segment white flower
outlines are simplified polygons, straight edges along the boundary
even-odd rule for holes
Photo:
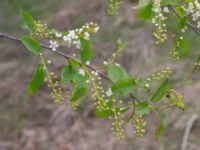
[[[182,30],[180,31],[184,33],[186,30],[184,29],[180,29]]]
[[[83,69],[79,69],[78,71],[80,75],[85,76],[85,71]]]
[[[64,35],[63,40],[67,42],[69,48],[71,46],[71,42],[72,42],[71,38],[69,36],[65,36]]]
[[[147,88],[151,87],[150,86],[147,82],[144,86]]]
[[[99,72],[97,70],[95,71],[90,72],[96,76],[100,75],[99,74]]]
[[[109,63],[106,61],[104,61],[103,64],[106,65]]]
[[[119,63],[115,63],[116,66],[120,66],[120,64]]]
[[[90,61],[86,61],[86,65],[90,65]]]
[[[84,32],[84,38],[85,40],[89,40],[90,38],[90,34],[88,32]]]
[[[62,37],[62,33],[56,32],[55,34],[57,38],[58,38]]]
[[[78,41],[74,41],[74,43],[77,49],[80,49],[81,47],[81,43],[79,39]]]
[[[94,30],[95,30],[96,34],[100,28],[99,27],[98,25]]]
[[[169,11],[168,7],[164,7],[163,11],[166,13],[169,13]]]
[[[98,71],[95,71],[94,75],[95,73],[95,76],[97,76],[99,75]]]
[[[73,30],[69,31],[69,32],[68,36],[73,39],[76,39],[77,38],[76,34],[74,30]]]
[[[106,95],[109,97],[113,95],[111,88],[110,88],[106,91]]]
[[[50,48],[54,51],[56,51],[57,47],[59,47],[59,45],[57,41],[50,40],[49,42],[50,44]]]
[[[158,8],[156,8],[152,10],[156,13],[159,13],[160,11],[160,9]]]

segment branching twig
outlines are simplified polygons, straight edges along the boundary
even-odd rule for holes
[[[196,26],[191,23],[192,22],[187,21],[186,23],[188,27],[190,27],[196,34],[200,35],[200,32]],[[169,9],[180,19],[182,19],[182,18],[178,13],[172,6],[168,5]]]
[[[68,55],[58,50],[54,51],[48,46],[43,44],[40,44],[41,47],[57,54],[62,57],[63,57],[68,60],[75,60],[77,62],[81,62],[70,55]],[[14,36],[9,35],[4,33],[0,33],[0,38],[3,38],[17,42],[21,44],[22,44],[22,43],[21,39],[18,38]],[[97,70],[91,65],[86,65],[86,67],[93,71],[97,72],[101,77],[105,79],[110,80],[108,77],[108,76],[101,72]],[[135,96],[133,96],[135,95],[131,93],[128,95],[130,95],[132,99],[137,101],[138,103],[139,101],[139,99]]]

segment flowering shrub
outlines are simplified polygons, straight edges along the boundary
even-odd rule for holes
[[[103,61],[102,66],[98,66],[98,70],[90,64],[93,57],[90,39],[92,34],[97,34],[99,30],[98,24],[91,22],[87,23],[79,28],[62,32],[54,29],[49,29],[48,26],[40,21],[35,21],[31,15],[27,12],[21,10],[21,16],[23,27],[27,29],[30,34],[20,39],[0,32],[0,37],[16,41],[24,45],[27,49],[38,57],[38,64],[32,79],[29,84],[27,90],[30,95],[35,94],[46,81],[51,90],[51,95],[55,102],[59,104],[63,102],[63,91],[59,84],[70,85],[73,87],[70,97],[70,103],[73,109],[77,109],[79,100],[87,94],[90,94],[94,102],[96,110],[95,112],[98,117],[110,120],[112,125],[111,129],[116,139],[123,139],[123,125],[126,123],[133,123],[136,136],[144,136],[147,123],[146,119],[150,113],[155,114],[157,121],[157,125],[155,133],[156,138],[160,137],[164,129],[164,125],[162,117],[160,113],[162,109],[175,107],[184,110],[186,107],[183,101],[183,95],[175,90],[169,82],[170,76],[173,72],[170,67],[164,69],[151,75],[144,79],[137,76],[130,76],[127,72],[120,64],[115,63],[119,53],[124,49],[124,44],[120,39],[117,43],[117,47],[116,51],[112,56],[110,61]],[[188,42],[185,38],[185,32],[190,29],[200,35],[200,6],[198,0],[139,0],[139,4],[135,7],[139,19],[152,23],[155,28],[154,35],[156,44],[165,43],[169,35],[167,31],[167,23],[169,15],[174,17],[177,24],[177,33],[173,33],[174,43],[169,58],[174,61],[181,58],[188,50],[187,43]],[[52,63],[44,58],[43,53],[44,48],[62,57],[66,58],[67,64],[62,69],[60,79],[55,72],[50,72],[47,65]],[[108,11],[108,15],[115,15],[123,1],[121,0],[109,0]],[[58,50],[62,47],[78,49],[72,56]],[[134,90],[139,87],[148,97],[144,99],[135,96]],[[200,57],[198,56],[192,71],[195,72],[199,70],[200,66]],[[160,84],[155,90],[151,84],[156,81]],[[103,85],[101,80],[106,80],[109,84]],[[41,43],[49,43],[46,45]],[[163,105],[161,101],[165,101]]]

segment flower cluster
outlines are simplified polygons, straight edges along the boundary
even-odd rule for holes
[[[142,117],[133,117],[134,129],[135,127],[135,133],[137,137],[143,137],[145,133],[145,127],[147,123],[145,120],[144,121]]]
[[[98,74],[98,72],[92,71],[91,70],[90,76],[92,84],[92,98],[97,102],[95,103],[97,108],[99,111],[108,110],[109,108],[107,107],[108,105],[109,100],[106,99],[105,92],[102,86],[101,79],[101,78]]]
[[[109,97],[113,95],[113,93],[110,87],[106,92],[107,97]]]
[[[56,50],[56,49],[60,44],[63,45],[67,44],[68,47],[71,47],[71,45],[75,45],[78,50],[79,48],[80,50],[81,46],[80,38],[84,38],[86,40],[90,40],[90,33],[97,33],[99,29],[99,27],[96,23],[90,22],[78,29],[78,28],[74,30],[70,30],[65,33],[61,33],[56,31],[54,31],[54,36],[55,38],[50,40],[50,48],[51,46],[52,50]]]
[[[123,122],[122,118],[123,116],[122,112],[123,108],[116,107],[118,102],[120,105],[124,103],[123,102],[122,100],[117,101],[114,99],[112,97],[113,94],[111,88],[107,88],[109,89],[105,92],[102,86],[101,79],[98,72],[92,71],[88,73],[90,74],[89,75],[91,80],[92,86],[92,97],[96,102],[96,109],[101,112],[108,111],[108,112],[112,112],[109,117],[109,118],[113,120],[111,129],[115,137],[119,140],[123,138],[123,130],[122,126],[124,122]],[[80,71],[78,72],[82,74],[82,71],[78,70]]]
[[[51,94],[50,94],[54,99],[55,103],[61,103],[63,99],[62,95],[62,91],[60,87],[59,86],[59,82],[55,79],[57,79],[57,75],[53,72],[49,72],[46,64],[43,57],[42,53],[40,53],[40,61],[43,66],[44,71],[46,72],[46,77],[48,77],[44,80],[47,81],[48,81],[48,88],[49,86],[52,90]],[[52,62],[50,61],[46,62],[49,64]]]
[[[148,78],[147,79],[145,83],[145,87],[146,85],[148,89],[149,86],[149,83],[153,81],[154,80],[160,80],[166,78],[168,78],[171,73],[171,71],[170,67],[166,67],[165,69],[159,72],[153,74]]]
[[[108,14],[110,15],[114,15],[118,13],[117,12],[122,2],[122,0],[109,0],[108,10]]]
[[[166,35],[167,30],[166,29],[166,25],[165,20],[168,18],[164,16],[164,13],[168,13],[169,11],[167,7],[163,8],[161,6],[161,0],[154,0],[152,11],[156,14],[155,15],[152,19],[152,23],[155,25],[156,29],[157,30],[153,33],[157,41],[156,40],[156,44],[164,43],[167,38],[167,33]]]
[[[200,17],[200,5],[198,0],[196,0],[188,3],[184,6],[183,7],[183,8],[186,12],[187,14],[192,16],[192,20],[197,23],[197,28],[200,28],[200,19],[199,21]]]
[[[85,76],[85,72],[84,69],[79,69],[78,71],[80,75]]]
[[[177,51],[173,50],[174,51],[170,52],[170,59],[174,61],[181,59],[180,58],[179,53]]]
[[[124,122],[122,119],[123,115],[117,108],[118,107],[114,107],[112,110],[112,111],[114,115],[113,116],[113,120],[112,127],[111,129],[113,133],[117,140],[119,140],[123,138],[123,134],[124,130],[123,130],[122,126]],[[113,100],[114,104],[116,101],[117,100]]]
[[[56,50],[59,46],[58,42],[56,41],[51,40],[49,41],[50,45],[50,47],[53,51],[57,51]]]
[[[47,25],[48,24],[45,24],[40,21],[35,21],[34,24],[35,22],[35,27],[33,31],[32,30],[32,35],[38,37],[42,37],[40,38],[46,39],[50,36],[51,32],[48,28]]]

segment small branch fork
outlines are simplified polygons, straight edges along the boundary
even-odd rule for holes
[[[187,21],[187,23],[186,23],[188,27],[189,27],[198,35],[200,35],[200,32],[196,26],[191,23],[192,22]],[[172,6],[168,5],[169,9],[180,19],[182,19],[182,18],[178,13]]]
[[[54,51],[48,46],[43,44],[40,44],[41,47],[50,51],[57,54],[58,55],[65,58],[65,59],[70,60],[74,60],[78,62],[80,61],[75,59],[75,58],[70,55],[64,53],[58,50]],[[9,35],[5,33],[1,33],[0,31],[0,38],[3,38],[9,40],[14,41],[18,43],[22,44],[21,38],[20,40],[18,37],[17,37]],[[105,79],[110,80],[108,76],[101,72],[97,70],[92,66],[90,65],[86,65],[87,68],[98,73],[101,77]],[[140,102],[140,100],[133,94],[131,93],[129,94],[132,99],[138,102]]]

